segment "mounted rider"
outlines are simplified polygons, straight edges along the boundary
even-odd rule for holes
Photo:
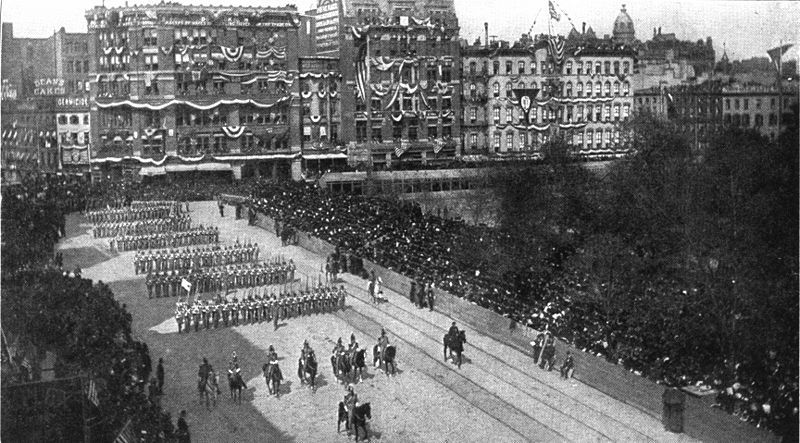
[[[344,398],[344,403],[345,409],[348,414],[348,420],[347,424],[348,432],[352,432],[352,424],[354,411],[358,403],[358,398],[356,393],[355,393],[353,384],[349,384],[347,388],[347,392]]]
[[[389,341],[388,337],[384,328],[382,328],[380,337],[379,335],[377,346],[379,354],[378,355],[374,355],[374,359],[373,364],[379,361],[378,368],[381,369],[383,360],[383,356],[386,348],[389,346]]]
[[[453,321],[448,331],[448,333],[451,337],[455,337],[458,335],[459,331],[458,326],[457,328],[456,323],[457,322]]]
[[[273,345],[270,345],[267,357],[267,360],[271,366],[278,363],[278,356],[276,351],[275,350]]]

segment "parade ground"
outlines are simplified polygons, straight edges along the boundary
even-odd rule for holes
[[[272,321],[179,334],[173,315],[177,298],[147,298],[144,275],[134,274],[134,251],[115,253],[108,250],[108,239],[94,239],[89,221],[77,213],[67,218],[67,237],[58,246],[68,270],[80,265],[84,277],[107,283],[132,315],[134,338],[148,343],[154,369],[160,357],[164,359],[165,383],[162,404],[174,419],[185,409],[193,442],[343,442],[349,439],[343,430],[337,435],[337,407],[346,390],[333,376],[329,356],[339,336],[347,344],[352,333],[367,352],[368,368],[362,381],[354,384],[360,403],[371,402],[373,419],[368,424],[370,441],[395,442],[641,441],[689,441],[688,436],[666,432],[659,418],[612,398],[574,379],[562,380],[557,370],[547,372],[535,366],[530,356],[464,325],[468,338],[461,370],[442,358],[442,338],[453,320],[439,312],[416,308],[405,296],[387,291],[388,302],[376,306],[367,299],[366,281],[348,274],[339,278],[349,293],[344,311],[283,319],[275,332]],[[320,271],[326,258],[294,246],[281,247],[280,239],[271,233],[233,217],[233,207],[226,207],[225,218],[220,216],[215,202],[190,203],[192,225],[219,226],[221,245],[250,241],[259,244],[264,262],[273,257],[292,258],[297,266],[297,290],[326,277]],[[221,395],[216,406],[209,408],[198,400],[197,369],[206,357],[220,376]],[[391,378],[369,365],[382,326],[396,348],[398,373]],[[296,363],[305,339],[316,352],[319,362],[316,393],[299,382]],[[279,397],[269,396],[261,370],[270,344],[276,348],[284,378]],[[239,405],[231,401],[225,375],[232,352],[236,352],[248,387]]]

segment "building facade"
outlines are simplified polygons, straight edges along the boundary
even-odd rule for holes
[[[461,84],[460,80],[461,58],[458,21],[451,0],[434,1],[397,1],[360,3],[353,16],[344,16],[340,39],[340,63],[343,79],[341,140],[348,146],[348,160],[351,165],[361,164],[378,168],[413,168],[421,165],[450,163],[460,155]]]
[[[542,145],[555,136],[563,137],[573,148],[577,155],[588,158],[612,157],[624,154],[618,150],[619,125],[630,117],[633,104],[633,91],[630,84],[634,63],[633,51],[608,41],[578,42],[567,42],[562,63],[556,63],[543,37],[529,47],[519,44],[509,47],[504,41],[488,47],[469,47],[464,50],[464,108],[463,119],[465,155],[478,159],[510,157],[540,158]],[[516,90],[533,89],[537,93],[526,118]]]
[[[87,99],[86,90],[89,70],[88,33],[68,33],[62,28],[48,38],[15,38],[13,34],[13,24],[3,22],[3,49],[2,72],[3,80],[2,123],[3,133],[2,158],[3,180],[14,181],[25,175],[38,172],[53,173],[62,169],[61,158],[62,139],[58,131],[58,122],[61,118],[58,113],[59,104],[77,100],[85,103]],[[83,122],[89,107],[85,106],[79,120]]]
[[[90,90],[91,121],[90,148],[93,173],[99,177],[120,175],[143,176],[195,171],[230,173],[236,178],[253,175],[299,176],[300,127],[298,73],[298,49],[302,44],[302,21],[294,6],[278,8],[254,7],[202,7],[163,2],[155,5],[112,8],[96,7],[86,12],[90,35],[90,51],[92,55]]]
[[[301,143],[304,177],[309,178],[320,174],[333,167],[341,166],[346,163],[347,156],[339,135],[342,130],[342,115],[341,106],[342,78],[339,68],[339,59],[335,57],[301,57],[299,61],[300,102],[302,130]]]

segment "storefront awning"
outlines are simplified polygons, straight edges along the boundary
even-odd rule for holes
[[[195,165],[167,165],[164,167],[167,172],[180,172],[203,171],[228,171],[232,170],[231,165],[224,163],[203,163]]]
[[[335,159],[346,159],[348,154],[340,153],[327,153],[325,154],[303,154],[301,158],[308,160],[314,160]]]

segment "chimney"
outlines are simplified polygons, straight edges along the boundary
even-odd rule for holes
[[[586,32],[586,23],[584,22],[582,22],[582,34],[585,34]]]
[[[661,31],[661,27],[658,27],[658,33],[660,36],[662,32]]]
[[[655,38],[657,34],[657,29],[655,26],[653,29],[653,37]]]
[[[484,23],[485,35],[485,47],[488,48],[489,46],[489,41],[488,26],[488,22],[486,22]]]

